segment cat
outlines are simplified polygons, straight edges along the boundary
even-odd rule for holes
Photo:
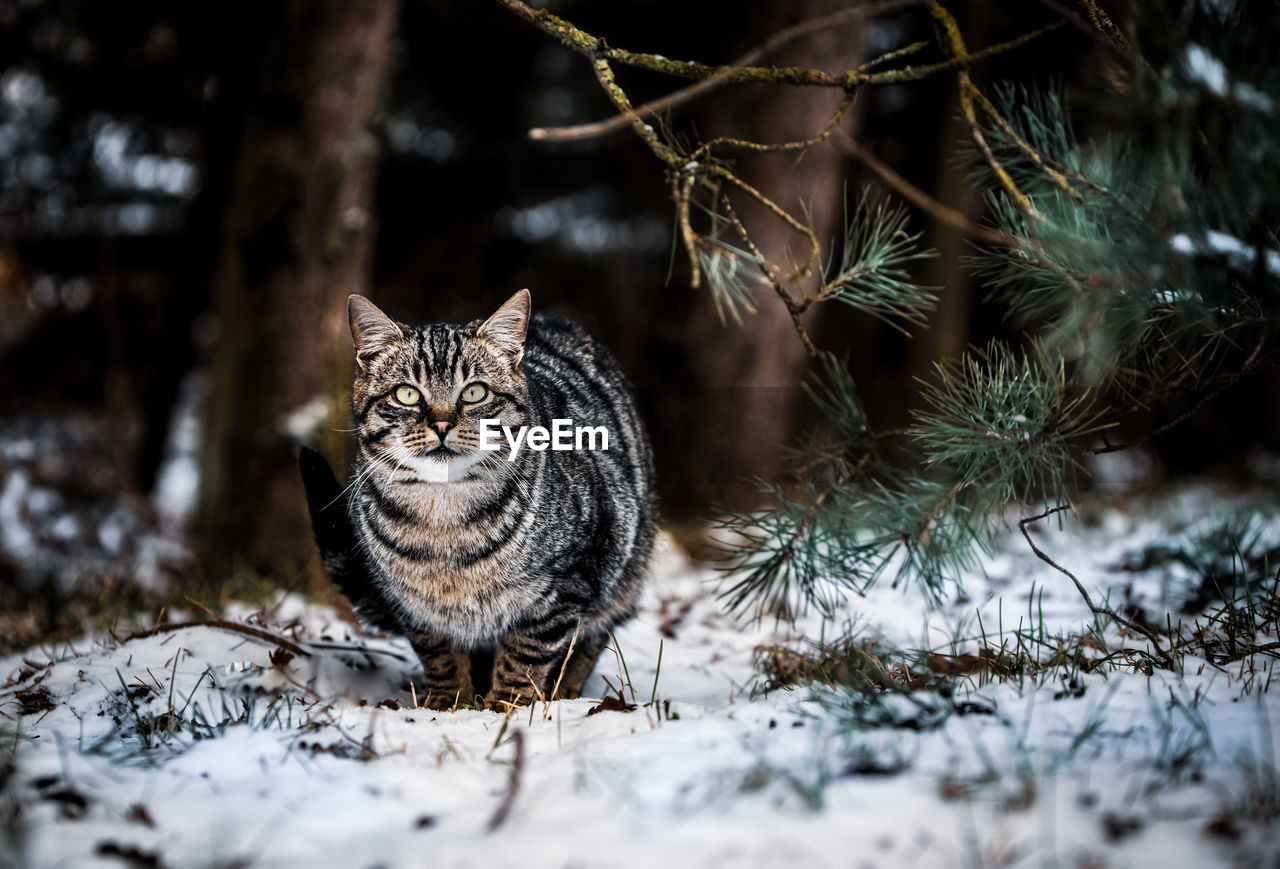
[[[322,456],[304,448],[300,462],[316,539],[326,569],[367,625],[406,635],[424,666],[426,704],[438,708],[473,703],[502,708],[544,698],[578,697],[613,629],[634,614],[655,536],[656,499],[651,448],[631,388],[618,363],[607,350],[571,321],[530,313],[530,293],[521,289],[486,320],[415,328],[394,321],[361,295],[348,298],[348,316],[357,359],[352,398],[357,443],[350,485],[343,491]],[[606,429],[608,449],[508,449],[513,434],[525,426],[552,429],[555,419]],[[480,443],[484,419],[498,420],[503,436]]]

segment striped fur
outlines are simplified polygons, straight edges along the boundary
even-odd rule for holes
[[[396,628],[410,638],[424,665],[427,692],[436,706],[481,695],[492,705],[550,695],[576,631],[576,642],[558,696],[577,696],[612,628],[633,614],[654,537],[653,467],[650,447],[628,383],[614,358],[577,326],[559,319],[529,316],[529,293],[522,290],[486,321],[414,328],[390,320],[368,301],[353,295],[349,308],[359,367],[352,392],[358,444],[347,508],[351,541],[326,547],[320,523],[334,520],[312,509],[325,564],[366,619]],[[479,420],[498,417],[504,426],[552,426],[553,418],[609,428],[609,451],[519,451],[511,462],[506,451],[479,451]]]

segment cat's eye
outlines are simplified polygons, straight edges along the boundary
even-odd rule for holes
[[[464,388],[460,397],[461,401],[465,403],[476,403],[482,400],[488,396],[489,392],[488,388],[482,383],[473,383]]]
[[[396,401],[404,405],[409,406],[416,405],[419,401],[421,394],[419,390],[412,386],[408,385],[400,385],[395,389],[393,394]]]

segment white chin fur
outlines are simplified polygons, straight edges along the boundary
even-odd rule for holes
[[[418,478],[426,482],[437,483],[459,482],[465,478],[471,468],[482,460],[483,456],[478,453],[473,453],[468,455],[452,456],[445,458],[418,456],[409,457],[404,463],[406,467],[411,468]]]

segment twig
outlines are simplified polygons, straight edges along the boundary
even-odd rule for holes
[[[1056,0],[1038,0],[1041,4],[1059,14],[1066,21],[1086,36],[1100,45],[1104,46],[1119,56],[1128,56],[1127,45],[1123,44],[1123,40],[1118,41],[1105,35],[1100,28],[1085,21],[1065,4]]]
[[[515,753],[512,763],[505,795],[487,825],[488,832],[492,833],[497,829],[507,820],[520,786],[522,769],[524,761],[523,740],[523,732],[517,729],[512,733],[511,740],[515,746]]]
[[[806,298],[802,303],[795,300],[783,285],[771,266],[750,237],[744,225],[738,217],[727,197],[723,201],[727,217],[751,252],[758,267],[773,287],[775,291],[786,307],[806,351],[811,358],[817,358],[818,352],[800,318],[813,298]]]
[[[380,756],[378,752],[372,748],[372,720],[370,721],[371,727],[364,740],[358,741],[343,730],[336,722],[332,722],[332,726],[340,735],[354,746],[360,750],[361,754],[361,759],[366,761],[376,759]]]
[[[856,91],[851,91],[840,100],[827,123],[820,132],[806,139],[775,143],[759,143],[732,137],[716,137],[702,144],[688,156],[692,160],[702,160],[716,146],[729,146],[757,152],[772,153],[809,149],[825,141],[838,126],[843,117],[856,101]]]
[[[682,172],[680,173],[670,173],[672,189],[671,195],[677,209],[677,220],[680,230],[682,242],[685,248],[691,271],[690,285],[696,289],[701,283],[701,271],[697,256],[697,247],[698,237],[693,231],[690,216],[690,197],[696,177],[693,172]]]
[[[944,204],[913,184],[879,159],[870,149],[855,139],[842,129],[837,129],[834,141],[841,150],[860,161],[900,195],[940,222],[948,225],[967,236],[989,244],[1015,248],[1024,246],[1026,242],[1014,236],[977,223],[958,210]]]
[[[1081,451],[1083,455],[1090,456],[1122,451],[1152,440],[1188,420],[1230,387],[1259,369],[1275,362],[1278,355],[1274,353],[1258,356],[1263,344],[1258,344],[1239,370],[1228,376],[1210,392],[1203,396],[1189,409],[1174,419],[1156,428],[1147,436],[1117,444],[1104,443],[1104,446]]]
[[[753,198],[797,233],[804,236],[810,244],[810,253],[804,265],[800,267],[790,276],[792,280],[798,281],[813,270],[817,265],[820,258],[821,245],[813,228],[801,222],[755,187],[746,182],[724,167],[712,165],[708,169],[708,173],[728,181]]]
[[[1280,641],[1275,641],[1263,644],[1243,646],[1233,654],[1222,655],[1214,657],[1210,653],[1210,660],[1217,665],[1221,665],[1236,662],[1260,653],[1275,651],[1280,648]]]
[[[661,141],[654,129],[635,113],[626,94],[617,83],[611,67],[606,59],[597,57],[593,61],[593,69],[599,83],[615,106],[619,113],[647,145],[657,158],[668,166],[673,168],[682,163],[682,157],[677,151]]]
[[[603,55],[607,59],[667,74],[701,79],[691,85],[644,104],[634,111],[637,116],[646,117],[667,111],[734,81],[744,81],[846,87],[843,76],[834,76],[821,71],[796,68],[754,68],[750,65],[768,53],[803,35],[837,26],[848,21],[919,5],[924,0],[888,0],[880,3],[859,5],[797,24],[779,31],[727,65],[717,67],[699,63],[662,59],[653,55],[608,48],[602,40],[545,11],[535,11],[520,0],[497,0],[500,4],[569,47],[589,56]],[[528,135],[533,139],[560,140],[587,138],[606,134],[626,126],[629,118],[616,117],[593,123],[561,128],[533,128]]]
[[[785,561],[793,557],[796,545],[802,536],[817,517],[827,497],[854,479],[866,466],[872,457],[872,451],[868,450],[861,457],[859,461],[844,474],[821,492],[817,496],[796,525],[795,529],[781,549]]]
[[[655,116],[704,95],[728,83],[761,83],[844,88],[848,91],[861,85],[887,85],[919,80],[969,62],[1009,51],[1061,26],[1061,21],[969,54],[963,60],[950,59],[935,63],[868,72],[874,66],[918,51],[927,43],[915,43],[882,55],[858,67],[837,74],[797,67],[754,67],[749,64],[798,36],[836,26],[852,19],[873,16],[921,4],[924,0],[890,0],[880,3],[857,6],[786,28],[727,65],[719,66],[660,58],[653,55],[606,48],[601,52],[610,60],[670,75],[700,79],[693,84],[633,109],[638,117]],[[569,47],[588,55],[604,42],[547,13],[544,20],[517,0],[498,1]],[[538,127],[527,132],[532,139],[561,141],[597,137],[625,127],[630,119],[620,116],[585,124],[554,128]]]
[[[1001,185],[1019,210],[1030,219],[1037,221],[1043,219],[1028,197],[1019,188],[1007,171],[995,156],[979,125],[974,104],[974,94],[978,92],[968,72],[968,64],[972,59],[968,52],[954,17],[935,0],[930,0],[929,8],[938,25],[938,40],[942,49],[953,59],[962,63],[958,68],[959,96],[961,111],[970,129],[971,136]]]
[[[296,655],[310,657],[312,653],[289,640],[261,629],[221,619],[207,619],[159,625],[148,631],[132,635],[129,640],[145,638],[161,632],[167,632],[196,627],[208,627],[240,633],[284,648]]]
[[[315,649],[382,655],[406,663],[412,663],[412,659],[406,657],[394,651],[359,645],[352,645],[313,641],[308,644]]]
[[[1173,663],[1169,654],[1163,649],[1156,634],[1148,628],[1138,622],[1125,618],[1109,608],[1096,605],[1083,585],[1076,576],[1051,558],[1034,543],[1027,530],[1027,524],[1037,521],[1071,508],[1066,504],[1048,509],[1037,515],[1022,518],[1019,522],[1019,529],[1034,553],[1044,562],[1070,579],[1093,614],[1105,616],[1124,626],[1145,636],[1155,649],[1156,654],[1163,662],[1166,669],[1172,669]]]
[[[925,542],[925,536],[930,525],[940,516],[942,512],[971,481],[962,479],[956,481],[917,523],[914,527],[909,539]]]
[[[850,91],[837,105],[824,128],[815,135],[806,139],[772,144],[758,143],[731,137],[719,137],[702,144],[693,152],[678,174],[672,173],[672,194],[677,206],[677,213],[682,237],[692,269],[691,286],[699,287],[701,276],[697,256],[699,241],[689,222],[690,201],[695,181],[711,187],[710,178],[721,178],[727,180],[758,201],[794,231],[805,236],[810,246],[809,259],[790,277],[797,283],[817,266],[820,255],[820,245],[812,227],[802,223],[758,190],[740,179],[730,170],[720,165],[711,165],[700,173],[695,170],[717,145],[768,153],[806,150],[826,140],[855,101],[857,95]],[[795,327],[810,357],[816,357],[817,351],[800,318],[815,299],[809,296],[797,301],[785,288],[772,267],[752,240],[744,225],[736,215],[728,196],[721,196],[721,200],[731,222],[752,254],[755,262],[785,304]],[[802,296],[806,296],[802,287],[798,287]],[[712,196],[719,192],[717,185]]]
[[[1078,0],[1085,9],[1095,27],[1116,45],[1119,49],[1127,51],[1129,47],[1127,41],[1107,13],[1093,0]]]

